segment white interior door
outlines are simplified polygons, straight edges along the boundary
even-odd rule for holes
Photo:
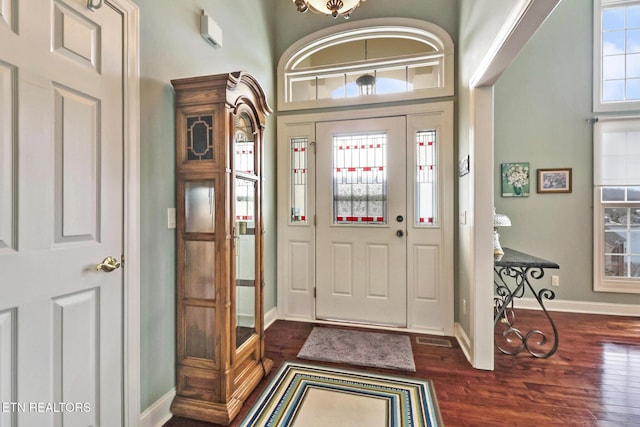
[[[123,242],[123,16],[106,2],[98,9],[88,10],[86,0],[0,0],[0,296],[0,402],[11,402],[11,411],[0,411],[0,426],[120,426],[123,418],[123,277],[121,268],[108,272],[95,269],[109,255],[121,261]]]
[[[320,319],[337,320],[403,326],[407,325],[406,222],[406,130],[405,117],[388,117],[383,118],[316,123],[316,317]]]

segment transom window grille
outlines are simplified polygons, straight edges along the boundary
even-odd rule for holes
[[[416,160],[416,226],[434,225],[436,222],[437,171],[436,164],[436,130],[418,131],[415,136]]]
[[[363,104],[447,96],[454,95],[454,48],[452,39],[442,28],[428,22],[399,18],[385,18],[383,25],[379,19],[366,20],[339,25],[313,33],[293,45],[283,54],[278,66],[279,85],[278,106],[282,110]]]
[[[291,169],[290,173],[291,191],[291,223],[307,223],[307,217],[306,209],[307,203],[307,190],[308,168],[307,161],[308,138],[300,137],[302,138],[291,138],[290,142],[291,146]]]
[[[377,94],[380,95],[410,92],[417,90],[440,87],[440,66],[438,62],[426,61],[400,67],[394,64],[381,64],[374,68],[357,69],[353,71],[346,70],[341,72],[330,71],[324,72],[319,71],[311,72],[290,73],[289,102],[315,101],[325,99],[343,99]],[[366,76],[372,77],[372,84],[364,91],[359,80]]]
[[[333,196],[334,204],[334,224],[387,224],[387,166],[386,162],[387,134],[383,133],[334,136],[333,141],[334,188]]]

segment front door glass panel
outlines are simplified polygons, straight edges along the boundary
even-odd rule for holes
[[[387,133],[374,133],[370,134],[358,134],[333,136],[333,171],[334,179],[333,198],[334,224],[387,224],[387,166],[386,162],[387,138]]]

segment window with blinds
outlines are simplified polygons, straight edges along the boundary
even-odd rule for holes
[[[640,117],[624,117],[620,118],[600,118],[594,126],[594,289],[598,291],[640,293]]]

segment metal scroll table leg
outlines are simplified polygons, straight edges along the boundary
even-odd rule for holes
[[[511,355],[517,354],[525,350],[535,358],[548,358],[556,352],[559,344],[558,332],[555,323],[544,305],[544,300],[551,300],[555,298],[555,294],[552,290],[544,288],[537,291],[532,285],[530,279],[539,280],[544,276],[544,270],[540,268],[516,267],[498,267],[494,268],[497,277],[495,281],[496,293],[494,300],[494,327],[504,324],[506,329],[502,332],[503,342],[496,341],[496,345],[501,352]],[[525,295],[527,288],[533,294],[544,313],[553,331],[553,345],[548,351],[542,348],[548,341],[547,335],[539,329],[534,329],[525,333],[514,326],[515,321],[514,298],[521,298]],[[506,282],[513,281],[515,286],[513,292]]]

